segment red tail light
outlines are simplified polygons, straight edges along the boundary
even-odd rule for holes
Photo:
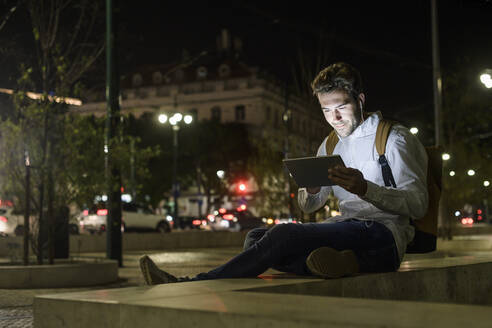
[[[88,216],[89,215],[89,211],[88,210],[84,210],[83,213],[84,216]]]
[[[5,222],[5,223],[9,221],[8,220],[6,217],[2,216],[0,216],[0,221]]]
[[[97,210],[96,214],[102,216],[106,215],[108,214],[108,210],[106,209],[101,209]]]
[[[220,214],[222,214],[226,212],[226,209],[224,208],[220,208],[219,211]]]
[[[197,226],[200,225],[201,225],[201,220],[194,220],[193,219],[192,224]]]
[[[233,220],[234,216],[231,214],[226,214],[222,216],[224,217],[223,218],[226,220]]]
[[[211,214],[210,213],[207,217],[208,220],[211,220],[215,218],[215,216]]]

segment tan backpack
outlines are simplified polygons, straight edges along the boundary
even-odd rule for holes
[[[442,164],[441,151],[440,147],[430,146],[432,147],[425,147],[428,157],[427,180],[427,186],[429,197],[429,204],[426,214],[420,219],[416,220],[412,220],[411,224],[415,226],[415,236],[411,243],[407,246],[407,253],[425,253],[434,251],[436,249],[437,233],[438,210],[442,184]],[[387,187],[391,186],[397,188],[390,168],[386,160],[385,154],[385,150],[387,139],[392,127],[397,122],[381,119],[378,124],[375,141],[376,149],[379,155],[379,162],[381,166],[383,178]],[[331,155],[339,139],[334,130],[327,136],[326,147],[326,151],[327,155]]]

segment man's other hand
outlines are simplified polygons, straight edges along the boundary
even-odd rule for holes
[[[367,182],[364,178],[362,172],[356,169],[352,168],[348,168],[340,166],[337,166],[328,170],[328,177],[337,185],[350,192],[355,194],[359,196],[364,196],[367,190]]]

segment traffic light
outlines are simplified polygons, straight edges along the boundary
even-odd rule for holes
[[[238,181],[237,187],[237,191],[240,193],[246,193],[247,191],[247,187],[245,183],[241,181],[239,183]]]

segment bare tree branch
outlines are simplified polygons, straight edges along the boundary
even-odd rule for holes
[[[10,9],[1,20],[0,23],[0,32],[13,14],[21,4],[22,4],[23,0],[18,0],[16,4],[17,5],[12,6]]]

